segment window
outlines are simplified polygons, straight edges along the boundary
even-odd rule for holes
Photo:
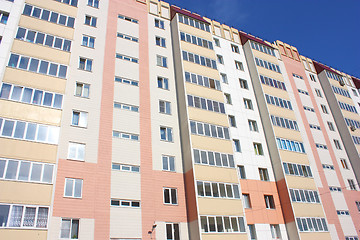
[[[139,42],[139,39],[136,37],[121,33],[118,32],[117,35],[117,37],[121,38],[135,42]]]
[[[165,141],[172,142],[173,140],[172,132],[172,128],[166,127],[160,127],[160,139]]]
[[[309,73],[311,81],[316,82],[316,79],[314,75],[310,74]]]
[[[124,20],[134,23],[136,23],[137,25],[138,21],[138,20],[130,18],[131,17],[127,17],[119,14],[118,17],[120,19]]]
[[[243,195],[243,200],[244,208],[251,208],[251,203],[249,194],[243,194],[242,197]]]
[[[9,13],[1,11],[0,12],[0,23],[4,24],[8,24],[7,23],[9,17]]]
[[[185,81],[191,83],[195,84],[209,88],[214,89],[221,91],[221,86],[220,81],[211,78],[205,77],[207,76],[198,75],[193,73],[187,72],[185,72]]]
[[[137,134],[127,133],[125,132],[113,131],[113,137],[115,138],[119,138],[128,140],[139,141],[139,135]]]
[[[277,65],[267,61],[261,59],[255,58],[256,65],[259,66],[263,67],[270,70],[280,73],[281,73],[279,65]]]
[[[199,65],[208,67],[213,69],[217,69],[217,67],[216,60],[212,59],[189,52],[185,51],[182,51],[182,56],[184,61],[188,61]]]
[[[157,77],[157,80],[158,88],[160,88],[164,89],[169,90],[169,86],[168,79],[163,77]]]
[[[259,143],[253,143],[255,154],[256,155],[264,155],[263,149],[261,144]]]
[[[177,197],[177,189],[175,188],[163,188],[164,198],[164,203],[167,204],[177,205],[178,204]]]
[[[349,169],[348,165],[346,161],[346,159],[342,159],[341,157],[340,161],[342,165],[343,168],[345,169]]]
[[[251,44],[251,48],[273,56],[276,56],[275,53],[274,49],[271,48],[266,46],[253,41],[251,41],[250,44]]]
[[[280,138],[276,138],[278,149],[282,150],[286,150],[301,153],[305,153],[305,151],[303,143],[296,141],[285,139]]]
[[[266,168],[259,168],[259,170],[260,180],[265,181],[269,181],[269,177],[268,172]]]
[[[224,103],[219,102],[204,98],[190,95],[187,95],[187,100],[188,106],[189,106],[215,112],[225,114],[225,108]]]
[[[257,123],[255,120],[248,120],[249,127],[250,131],[258,132],[258,128]]]
[[[178,223],[166,223],[166,239],[169,240],[180,240],[179,225]]]
[[[280,230],[279,225],[275,225],[271,224],[270,227],[272,238],[273,239],[281,239],[281,234]]]
[[[221,167],[235,168],[234,158],[233,155],[224,153],[215,152],[203,150],[193,149],[194,162],[197,164],[207,165]]]
[[[121,59],[127,61],[133,62],[134,63],[138,63],[139,61],[139,59],[134,57],[129,56],[117,53],[116,54],[116,58]]]
[[[350,190],[356,190],[354,191],[358,190],[356,188],[356,184],[355,186],[354,180],[350,179],[348,179],[349,186]]]
[[[115,206],[128,207],[139,208],[140,206],[140,201],[128,200],[111,199],[111,206]]]
[[[269,104],[286,109],[293,110],[291,103],[289,100],[284,99],[274,96],[270,96],[272,95],[265,94],[266,102]]]
[[[219,55],[217,55],[217,60],[220,64],[224,64],[223,56]]]
[[[244,89],[248,89],[248,87],[247,80],[246,80],[239,78],[240,87]]]
[[[330,131],[335,131],[335,129],[332,123],[333,122],[327,122],[328,126]]]
[[[201,226],[201,231],[204,232],[208,232],[212,233],[217,232],[221,233],[240,232],[246,232],[245,227],[244,219],[243,217],[231,216],[200,216]],[[225,238],[227,237],[223,238],[221,239],[227,239]]]
[[[266,76],[260,75],[261,83],[272,87],[286,91],[286,87],[284,82],[277,80],[274,79]]]
[[[244,68],[242,62],[236,61],[235,62],[236,69],[243,71],[244,71]]]
[[[328,112],[326,106],[321,104],[321,108],[323,112],[323,113],[328,114]]]
[[[159,100],[159,111],[160,113],[171,114],[171,107],[170,102],[164,101],[163,100]]]
[[[94,48],[95,40],[95,38],[90,36],[83,35],[82,44],[82,46],[91,47],[89,48]]]
[[[155,19],[155,27],[162,29],[164,29],[165,28],[164,23],[164,21],[157,19]]]
[[[157,46],[166,47],[166,42],[165,38],[160,37],[156,36],[155,39],[155,41]]]
[[[78,0],[70,0],[72,1],[68,0],[57,0],[55,1],[61,2],[65,4],[71,5],[72,6],[77,7]],[[12,2],[14,1],[12,0],[11,0]]]
[[[166,67],[167,69],[167,58],[163,56],[157,55],[157,66]]]
[[[61,228],[60,238],[65,239],[78,239],[79,231],[79,219],[62,219]]]
[[[246,176],[245,167],[241,165],[238,165],[238,171],[240,179],[246,179]]]
[[[61,14],[44,9],[41,9],[37,7],[32,6],[28,4],[25,4],[25,7],[23,13],[24,15],[31,16],[35,18],[61,25],[73,28],[74,26],[75,19],[73,17],[69,17]]]
[[[298,125],[296,121],[289,119],[284,118],[272,115],[270,115],[272,123],[275,126],[277,126],[285,128],[294,130],[299,131]]]
[[[186,42],[194,44],[201,47],[207,48],[213,50],[213,44],[212,42],[205,39],[200,38],[196,36],[192,35],[182,32],[180,32],[180,38],[182,41],[186,41]]]
[[[223,83],[228,84],[228,82],[227,75],[224,73],[220,73],[221,77]]]
[[[92,66],[93,60],[80,57],[79,60],[79,69],[82,70],[88,71],[92,71]]]
[[[264,195],[265,205],[267,209],[275,209],[275,205],[273,196],[271,195]]]
[[[355,203],[359,212],[360,212],[360,201],[356,201]]]
[[[197,188],[198,196],[208,197],[217,198],[221,198],[240,199],[240,195],[239,186],[238,184],[230,184],[218,182],[211,182],[197,181]]]
[[[305,177],[313,177],[312,172],[310,166],[297,164],[289,163],[283,163],[283,166],[285,174],[290,175]]]
[[[257,239],[255,225],[253,224],[249,224],[248,226],[250,234],[250,238],[251,240],[255,240]]]
[[[236,152],[241,152],[241,150],[240,141],[237,139],[233,139],[233,141],[234,147]]]
[[[322,97],[321,91],[319,89],[315,89],[316,94],[318,97]]]
[[[73,111],[72,116],[72,126],[88,127],[87,126],[88,113],[86,112],[77,111]]]
[[[191,26],[205,31],[210,32],[210,29],[209,24],[204,23],[203,21],[199,21],[191,18],[189,18],[186,16],[185,16],[178,14],[178,18],[179,22],[186,24]]]
[[[235,45],[231,44],[231,46],[232,52],[237,53],[241,53],[239,51],[239,47]]]
[[[163,170],[166,171],[175,171],[175,157],[171,156],[162,155]]]
[[[0,229],[5,227],[16,228],[40,228],[42,229],[47,228],[49,207],[40,207],[32,205],[33,206],[27,206],[16,204],[17,205],[7,204],[0,204]]]
[[[87,5],[92,7],[99,8],[99,0],[88,0],[88,1]]]
[[[81,198],[82,196],[82,190],[83,180],[81,179],[65,178],[64,196],[67,197],[77,198]]]
[[[54,165],[37,162],[33,162],[23,161],[11,159],[0,159],[0,179],[3,179],[15,181],[29,182],[44,183],[52,183],[53,179],[53,175]]]
[[[214,39],[215,46],[220,47],[220,43],[219,39],[215,38]]]
[[[300,232],[324,232],[326,231],[327,233],[328,229],[327,224],[325,218],[320,218],[306,217],[308,218],[302,217],[304,218],[296,218],[297,225]]]
[[[358,96],[358,94],[356,90],[355,89],[351,89],[354,95],[357,96]]]
[[[236,127],[236,123],[235,116],[229,115],[228,118],[229,118],[229,122],[231,127]]]
[[[232,104],[231,95],[228,93],[224,93],[224,94],[226,101],[227,104]]]
[[[216,138],[223,139],[230,139],[229,129],[226,127],[221,126],[213,125],[206,123],[191,121],[190,122],[190,129],[192,134],[196,134],[198,135]]]
[[[243,100],[244,102],[245,108],[248,109],[253,110],[253,108],[252,101],[249,99],[244,98]]]
[[[121,171],[130,172],[139,173],[140,171],[140,167],[138,166],[124,164],[112,163],[112,170],[116,170]]]
[[[69,142],[68,159],[77,160],[84,160],[85,150],[85,144],[84,144]]]
[[[76,82],[76,87],[75,96],[87,98],[89,97],[89,93],[90,85],[88,84]]]
[[[140,107],[131,105],[115,102],[114,103],[114,108],[122,109],[135,112],[139,112],[139,108]]]
[[[335,139],[333,140],[335,145],[336,149],[341,150],[342,148],[340,142],[337,140]]]
[[[92,27],[96,27],[97,19],[96,17],[86,15],[85,18],[85,25],[92,26]]]
[[[320,199],[319,195],[317,191],[300,189],[290,189],[290,193],[291,199],[293,202],[314,203],[320,203]]]

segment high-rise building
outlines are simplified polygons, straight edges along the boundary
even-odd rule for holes
[[[298,49],[280,41],[271,43],[213,20],[158,0],[0,0],[0,239],[38,239],[134,240],[141,239],[176,240],[255,239],[335,239],[358,240],[360,231],[360,115],[360,79],[301,55]]]

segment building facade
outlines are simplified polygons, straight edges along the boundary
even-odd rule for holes
[[[201,239],[205,240],[222,239],[359,239],[360,229],[360,132],[360,79],[301,55],[297,48],[280,41],[271,43],[210,19],[158,0],[113,0],[109,1],[87,0],[0,0],[0,239],[109,239],[116,240],[139,239]]]

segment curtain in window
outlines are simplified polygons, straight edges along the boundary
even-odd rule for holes
[[[23,224],[24,227],[33,227],[35,223],[36,208],[34,207],[26,207],[25,212]]]
[[[21,222],[23,210],[23,206],[13,206],[12,209],[9,222],[9,227],[19,227],[21,226]]]
[[[45,228],[47,227],[48,215],[48,208],[43,207],[39,207],[37,220],[36,227],[39,228]]]

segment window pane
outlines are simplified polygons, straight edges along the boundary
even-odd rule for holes
[[[30,162],[21,162],[19,173],[18,180],[21,180],[28,181],[29,177],[30,166]]]
[[[36,208],[34,207],[26,207],[25,212],[23,223],[23,226],[26,227],[33,227],[35,223]]]
[[[42,100],[43,91],[37,90],[35,90],[32,103],[35,104],[40,105]]]
[[[41,228],[46,228],[47,226],[48,214],[48,210],[50,210],[46,207],[39,207],[37,220],[36,227]]]
[[[53,94],[51,93],[46,92],[44,96],[44,98],[43,105],[46,106],[51,106],[52,102]]]
[[[63,96],[59,94],[55,94],[54,103],[53,102],[53,107],[58,108],[60,109],[62,106],[62,102]]]
[[[22,216],[23,210],[23,206],[13,206],[12,209],[9,222],[9,227],[20,227],[21,223]]]
[[[28,123],[27,131],[26,133],[26,137],[24,137],[28,140],[34,140],[35,138],[36,128],[36,124]]]
[[[46,35],[42,33],[38,33],[36,37],[35,43],[39,44],[43,44],[44,42],[45,36]]]
[[[65,188],[65,196],[71,197],[72,195],[73,197],[73,188],[74,180],[72,179],[66,179]]]
[[[2,135],[5,136],[11,137],[12,135],[13,130],[15,122],[14,121],[6,120],[5,121],[3,128]]]
[[[60,237],[63,238],[70,238],[70,230],[71,220],[64,220],[63,218],[61,228],[61,232]]]
[[[49,62],[43,61],[41,61],[40,66],[39,72],[43,74],[47,74]]]
[[[34,163],[32,167],[31,176],[31,181],[40,181],[41,178],[42,164],[36,164]]]
[[[39,60],[35,59],[32,58],[30,64],[29,71],[36,72],[38,71]]]
[[[9,160],[8,163],[7,169],[5,177],[5,179],[16,179],[17,172],[18,166],[18,161]]]
[[[28,68],[29,58],[27,57],[21,57],[20,63],[19,66],[20,69],[24,69],[26,70]]]
[[[10,95],[11,87],[11,85],[7,84],[4,83],[2,86],[2,88],[0,94],[0,98],[8,99]]]
[[[51,63],[50,66],[49,75],[56,76],[57,76],[58,66],[59,65]]]
[[[37,139],[35,140],[39,141],[43,141],[42,142],[46,141],[47,137],[47,128],[48,128],[47,126],[43,126],[39,125],[37,135]]]
[[[72,220],[71,233],[71,238],[74,239],[78,239],[79,224],[79,220]]]
[[[14,86],[13,89],[11,96],[11,99],[17,101],[21,100],[20,99],[20,98],[22,91],[23,88],[18,86]]]
[[[75,180],[75,184],[74,197],[81,197],[82,193],[82,180],[78,179],[77,179]]]

